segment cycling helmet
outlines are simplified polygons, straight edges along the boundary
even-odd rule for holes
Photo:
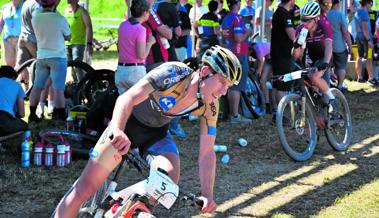
[[[46,7],[50,7],[55,5],[58,1],[59,0],[38,0],[38,2],[41,6]]]
[[[221,74],[230,81],[234,83],[232,84],[238,85],[241,79],[242,75],[242,70],[241,65],[237,57],[229,50],[220,46],[216,45],[217,46],[213,46],[207,50],[206,51],[202,57],[202,62],[207,65],[211,67],[214,71]]]
[[[308,2],[304,4],[305,5],[301,8],[300,15],[302,20],[307,20],[315,18],[319,16],[320,14],[320,7],[318,3],[316,2]]]

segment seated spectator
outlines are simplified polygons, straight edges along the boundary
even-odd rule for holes
[[[0,66],[0,91],[1,95],[0,102],[0,136],[4,136],[12,134],[20,131],[24,131],[28,129],[28,124],[20,118],[24,117],[25,112],[24,107],[24,99],[26,96],[20,84],[15,81],[17,75],[15,71],[12,67],[8,66]]]
[[[131,7],[131,17],[127,20],[121,23],[118,31],[119,37],[118,49],[119,53],[119,61],[115,76],[115,82],[120,95],[128,89],[142,78],[146,73],[145,61],[150,51],[152,45],[156,42],[155,39],[151,33],[146,34],[146,28],[141,24],[147,21],[150,15],[149,11],[150,7],[148,2],[145,0],[134,0]]]

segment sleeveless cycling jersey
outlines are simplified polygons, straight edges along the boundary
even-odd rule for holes
[[[186,98],[191,81],[194,75],[194,71],[181,62],[167,62],[152,70],[146,75],[147,79],[154,88],[154,92],[150,94],[148,99],[133,108],[133,115],[138,121],[147,126],[152,127],[158,127],[163,126],[169,123],[171,119],[180,114],[190,113],[191,110],[193,115],[204,117],[206,121],[209,135],[215,135],[216,131],[216,126],[218,114],[218,102],[216,101],[209,102],[199,107],[197,100],[191,105],[181,111],[174,114],[169,111],[171,109],[182,102]]]
[[[324,43],[327,39],[332,41],[332,32],[331,27],[328,20],[326,19],[320,19],[318,22],[317,27],[315,31],[312,36],[309,32],[306,40],[306,48],[308,52],[310,59],[314,62],[324,57],[324,52],[325,48]],[[304,24],[301,24],[296,30],[296,36],[297,38],[301,30],[304,26]]]
[[[81,15],[82,11],[82,7],[78,7],[78,8],[74,13],[71,8],[67,10],[66,16],[65,16],[69,24],[71,33],[71,37],[70,41],[66,42],[67,45],[85,45],[86,43],[86,27]]]

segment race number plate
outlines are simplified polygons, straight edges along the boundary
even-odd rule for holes
[[[285,82],[291,81],[294,80],[301,78],[302,71],[293,71],[295,72],[288,73],[284,75],[283,80]]]
[[[176,200],[178,196],[179,191],[179,187],[166,175],[162,173],[155,169],[151,168],[150,170],[150,174],[148,179],[147,188],[147,193],[155,199],[166,208],[168,209],[173,205]]]

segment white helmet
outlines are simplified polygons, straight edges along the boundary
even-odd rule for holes
[[[304,4],[305,5],[301,8],[300,15],[302,20],[307,20],[312,19],[319,16],[320,14],[320,8],[319,3],[311,1],[313,2],[308,2]]]

